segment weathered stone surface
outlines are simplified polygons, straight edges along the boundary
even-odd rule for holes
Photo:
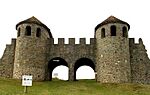
[[[16,43],[16,39],[12,39],[12,41],[10,45],[6,45],[6,49],[5,47],[4,53],[0,61],[0,76],[10,78],[12,78],[13,74],[14,59],[15,57],[14,58],[15,54],[15,49]]]
[[[99,81],[103,83],[115,83],[130,82],[130,78],[131,74],[130,70],[130,63],[129,42],[128,38],[122,36],[122,27],[128,27],[124,24],[116,23],[110,23],[112,24],[107,24],[102,26],[97,29],[96,34],[96,45],[97,50],[96,54],[97,68],[97,81]],[[116,36],[111,36],[110,27],[113,25],[117,26],[116,27]],[[103,39],[101,36],[101,29],[104,28],[105,28],[106,31],[105,32],[106,35]]]
[[[11,44],[7,45],[3,55],[0,61],[0,77],[4,77],[20,79],[23,74],[33,75],[33,79],[39,81],[48,80],[52,80],[52,72],[54,68],[60,65],[68,66],[69,70],[69,80],[72,81],[76,79],[76,70],[81,66],[86,65],[91,67],[96,73],[96,81],[103,83],[122,83],[126,82],[141,83],[150,83],[150,61],[148,57],[143,43],[141,39],[140,39],[138,44],[135,43],[133,38],[128,38],[129,24],[116,18],[112,16],[105,21],[98,25],[95,32],[95,37],[90,39],[90,44],[86,44],[85,38],[81,38],[79,44],[75,44],[75,38],[69,38],[69,43],[67,44],[64,43],[64,38],[58,38],[58,44],[54,44],[54,40],[47,26],[43,24],[38,20],[34,17],[21,22],[17,24],[16,28],[18,32],[18,36],[17,39],[13,39]]]
[[[136,43],[135,45],[134,40],[133,38],[131,39],[130,40],[130,56],[131,72],[132,76],[131,77],[132,82],[137,83],[150,83],[150,61],[146,52],[145,46],[144,45],[141,38],[140,40],[139,38],[139,43]]]

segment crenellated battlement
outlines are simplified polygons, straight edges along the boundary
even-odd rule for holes
[[[58,43],[57,44],[53,43],[55,42],[55,39],[54,38],[50,38],[49,41],[50,44],[61,45],[92,45],[95,44],[96,39],[94,38],[90,38],[90,43],[88,44],[86,42],[86,38],[79,38],[79,44],[76,44],[76,39],[74,38],[68,38],[68,43],[66,44],[65,42],[65,38],[58,38]]]
[[[75,38],[69,38],[69,44],[75,44]]]
[[[141,38],[138,39],[138,43],[136,43],[134,38],[129,38],[129,42],[130,50],[135,50],[146,51],[145,47]]]
[[[132,56],[137,54],[138,52],[142,53],[140,52],[145,52],[146,53],[147,51],[145,48],[145,44],[144,46],[143,42],[141,38],[138,39],[138,43],[136,43],[134,38],[129,38],[129,42],[130,50],[130,55],[132,55]],[[133,53],[133,50],[135,52],[136,50],[136,54]],[[146,54],[146,55],[147,55],[148,54]]]
[[[135,42],[135,38],[129,38],[129,41],[130,45],[143,45],[143,42],[141,38],[138,39],[138,43]]]
[[[11,40],[11,44],[16,44],[16,38],[12,38]]]

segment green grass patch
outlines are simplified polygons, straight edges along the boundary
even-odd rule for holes
[[[28,93],[24,94],[24,87],[21,86],[21,80],[7,79],[0,78],[0,95],[150,95],[150,85],[136,84],[101,84],[94,81],[96,80],[82,80],[73,82],[67,81],[63,81],[55,79],[56,80],[51,81],[37,82],[33,82],[33,86],[32,87],[28,87]]]

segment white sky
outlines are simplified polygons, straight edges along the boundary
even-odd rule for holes
[[[104,20],[111,15],[115,16],[120,19],[129,23],[131,27],[129,33],[129,37],[135,38],[136,40],[141,37],[142,38],[148,52],[148,53],[150,57],[150,42],[149,44],[150,36],[149,38],[150,30],[149,26],[150,18],[150,5],[149,0],[1,0],[0,3],[0,32],[1,30],[0,39],[0,56],[1,56],[3,52],[6,45],[6,44],[10,44],[11,40],[11,38],[16,38],[17,33],[15,29],[15,25],[19,22],[26,19],[32,17],[30,16],[34,16],[37,18],[51,29],[52,34],[54,38],[80,38],[84,37],[88,39],[94,37],[94,29],[96,25],[100,23]]]

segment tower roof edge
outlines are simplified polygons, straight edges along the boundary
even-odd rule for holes
[[[95,31],[101,26],[105,25],[109,23],[118,23],[125,24],[129,27],[127,28],[130,29],[130,25],[126,22],[119,19],[114,16],[111,16],[109,17],[105,20],[99,24],[95,27]]]
[[[48,27],[35,17],[33,16],[25,20],[20,22],[16,25],[16,30],[17,28],[20,24],[26,23],[31,24],[36,24],[42,26],[47,30],[50,35],[51,35],[50,30]]]

